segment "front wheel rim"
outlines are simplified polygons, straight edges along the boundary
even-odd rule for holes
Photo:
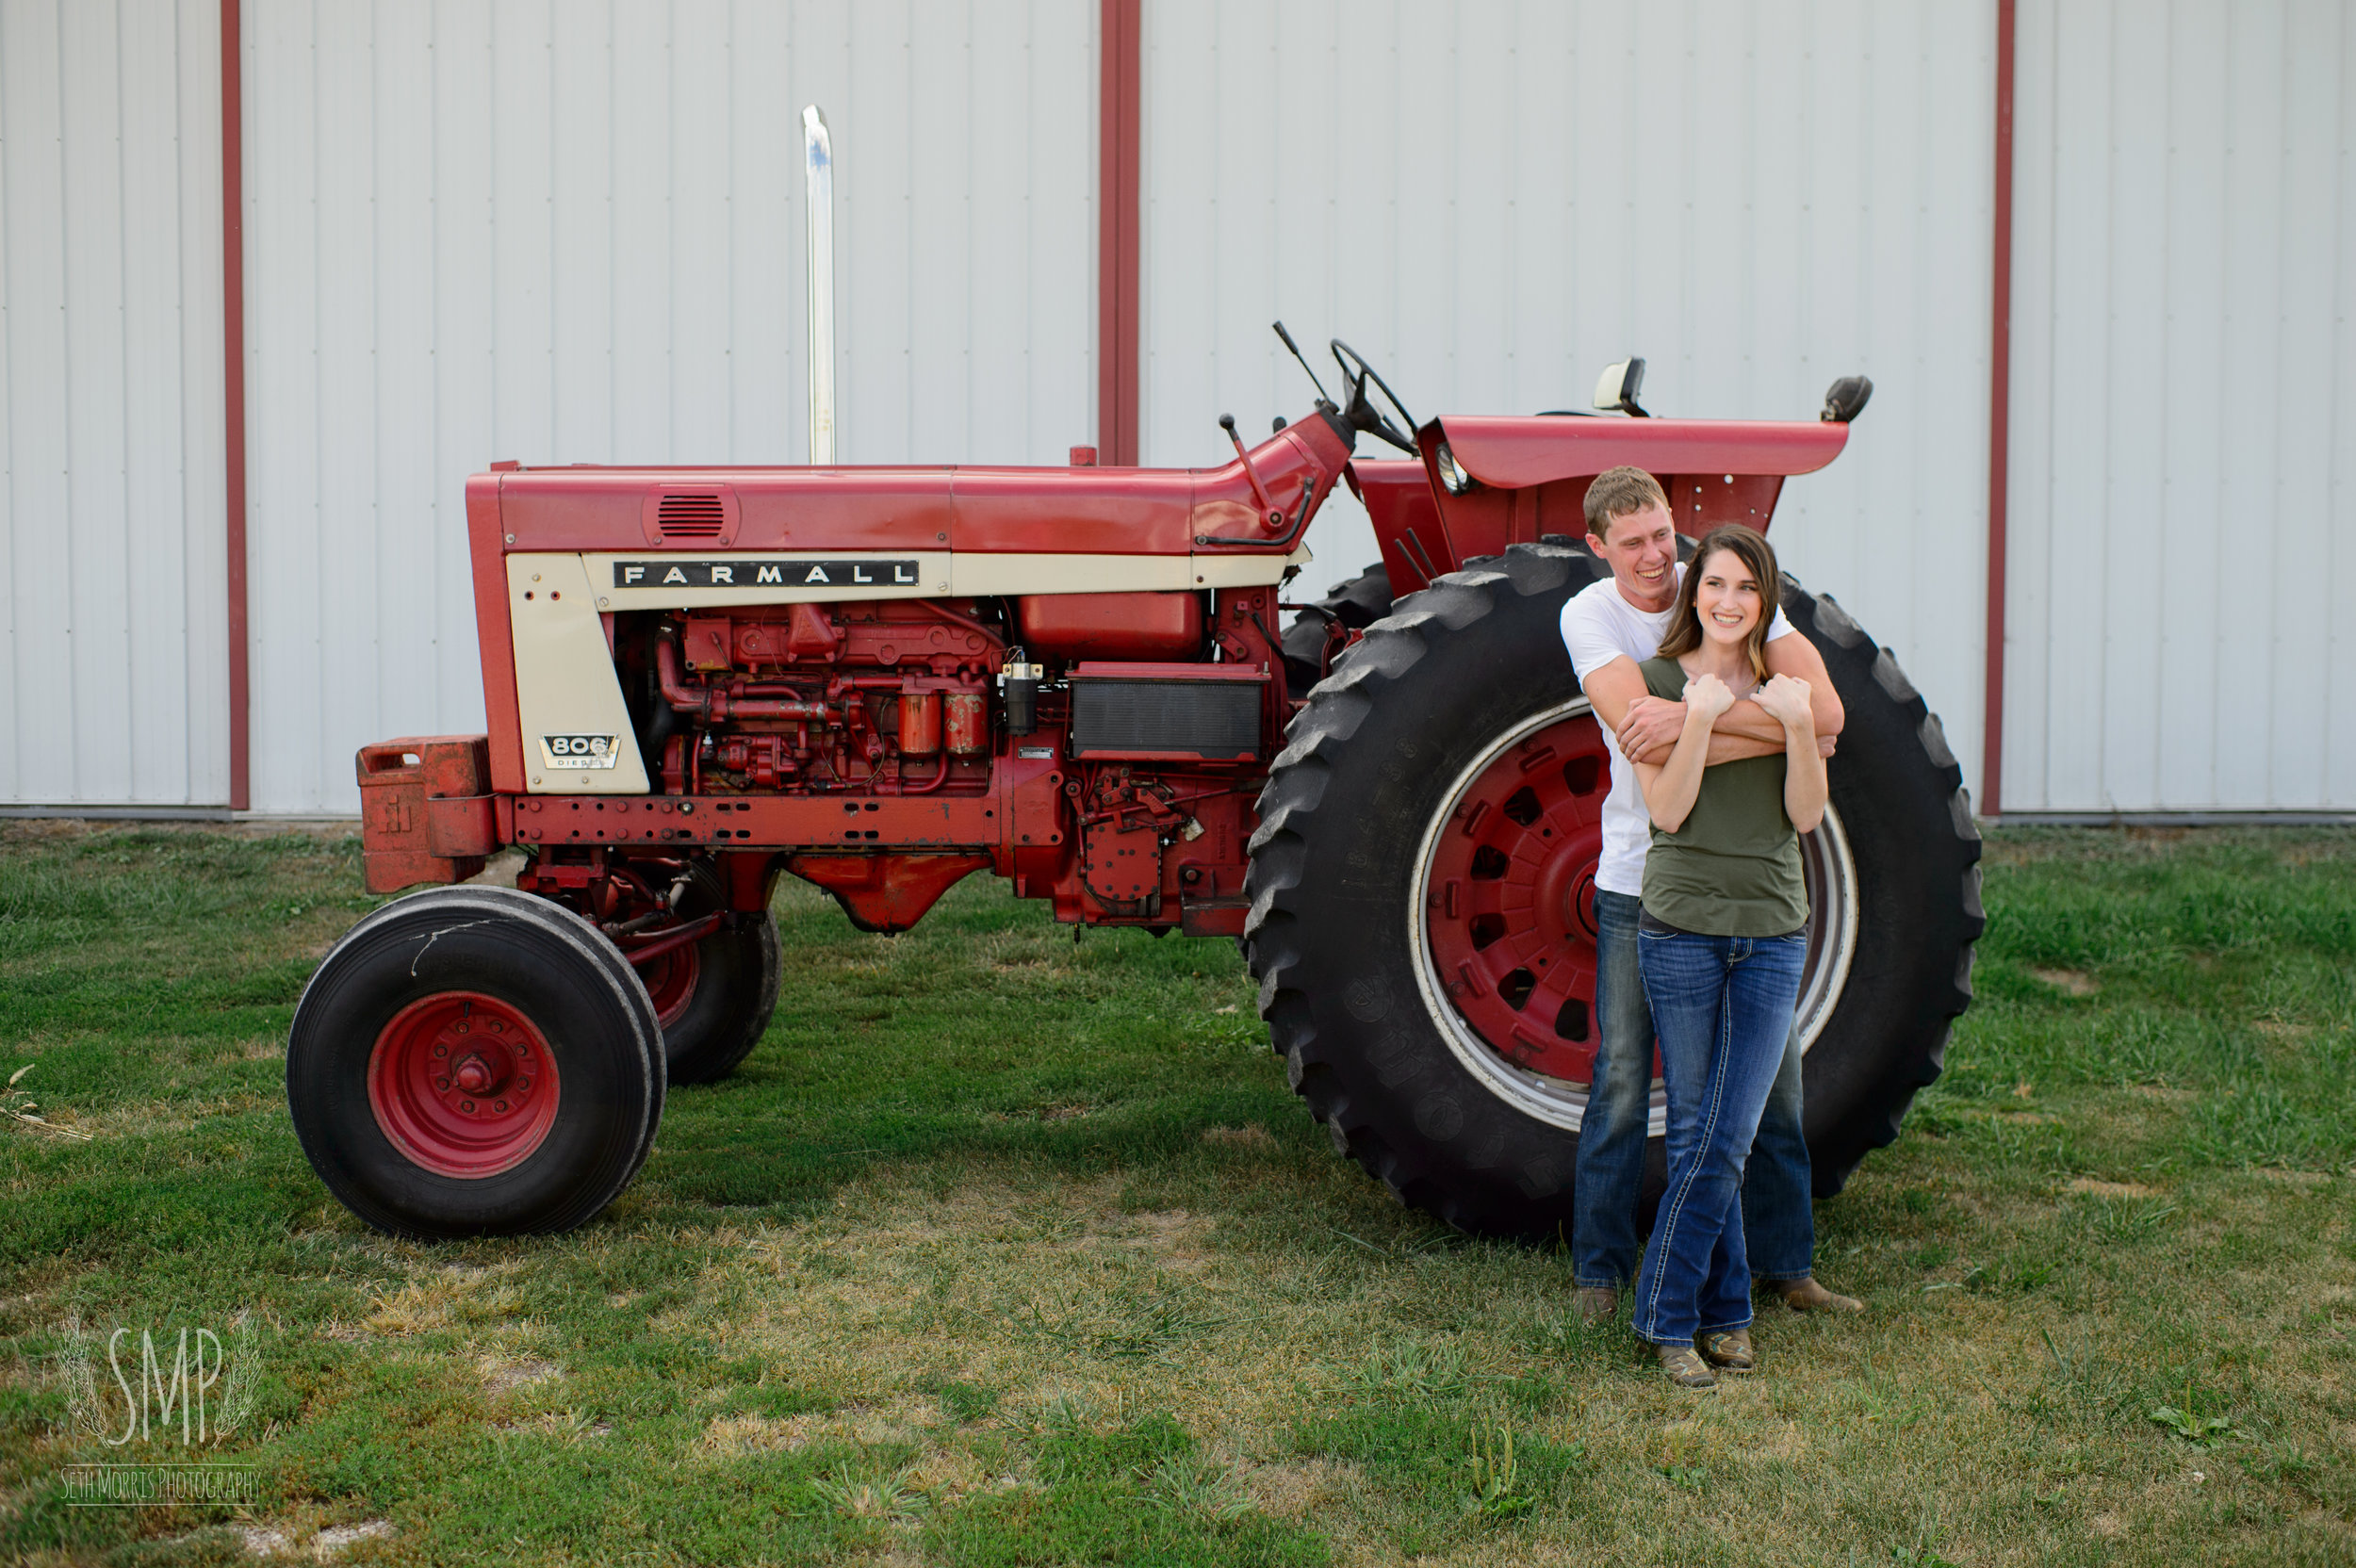
[[[1589,703],[1581,696],[1535,712],[1495,738],[1459,773],[1433,809],[1417,847],[1407,911],[1415,981],[1425,1007],[1455,1057],[1490,1093],[1535,1119],[1577,1134],[1583,1121],[1599,1019],[1594,1015],[1593,851],[1600,847],[1600,806],[1609,788],[1608,758]],[[1821,827],[1799,840],[1811,916],[1797,1013],[1803,1052],[1815,1044],[1838,1005],[1857,946],[1858,902],[1855,863],[1838,813],[1828,806]],[[1482,879],[1527,889],[1526,918],[1474,946],[1473,918],[1464,866],[1472,856],[1448,839],[1478,839],[1485,832],[1510,862],[1505,874]],[[1533,982],[1511,1015],[1498,1012],[1494,993],[1466,1004],[1465,950],[1483,955],[1502,947]],[[1535,791],[1537,809],[1498,838],[1500,802],[1533,775],[1553,776],[1555,788]],[[1649,1096],[1648,1136],[1665,1134],[1666,1094],[1657,1086]],[[1559,992],[1561,1002],[1584,1004],[1584,1021],[1566,1004],[1545,1016]],[[1598,778],[1584,774],[1589,758],[1603,758]],[[1450,881],[1458,903],[1450,913]]]
[[[381,1030],[368,1059],[368,1085],[371,1112],[386,1139],[414,1164],[441,1175],[470,1180],[491,1177],[520,1164],[540,1147],[553,1122],[561,1090],[556,1061],[543,1035],[520,1010],[499,999],[474,991],[448,991],[422,998],[402,1009]]]

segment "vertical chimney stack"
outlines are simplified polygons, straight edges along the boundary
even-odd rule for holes
[[[828,132],[822,111],[814,104],[801,111],[805,136],[807,197],[810,412],[810,426],[809,462],[813,466],[831,466],[835,462],[834,328],[832,220],[832,162]]]

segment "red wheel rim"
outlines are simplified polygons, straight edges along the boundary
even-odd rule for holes
[[[656,1012],[659,1024],[667,1031],[685,1014],[694,995],[700,972],[699,942],[663,955],[638,972]]]
[[[1427,874],[1427,934],[1433,968],[1449,1002],[1479,1038],[1516,1068],[1584,1088],[1592,1080],[1597,1029],[1594,1014],[1595,965],[1595,869],[1601,848],[1601,810],[1611,786],[1609,755],[1595,719],[1582,712],[1546,727],[1498,755],[1464,791],[1432,844]]]
[[[381,1030],[368,1061],[368,1093],[376,1122],[389,1141],[416,1165],[443,1175],[478,1180],[509,1169],[532,1154],[555,1119],[560,1088],[557,1066],[543,1036],[522,1013],[500,1000],[475,991],[450,991],[429,996],[406,1007]]]

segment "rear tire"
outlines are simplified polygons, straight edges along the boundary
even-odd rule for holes
[[[1829,807],[1843,827],[1856,875],[1857,938],[1843,981],[1806,1057],[1806,1125],[1817,1198],[1835,1196],[1868,1152],[1894,1141],[1915,1093],[1939,1078],[1953,1021],[1970,1005],[1974,945],[1986,923],[1980,894],[1982,844],[1959,769],[1939,724],[1888,649],[1877,645],[1829,595],[1812,596],[1786,574],[1782,607],[1794,627],[1816,645],[1846,710],[1846,723],[1827,769]]]
[[[472,886],[439,889],[400,899],[364,919],[335,946],[306,987],[290,1028],[286,1071],[290,1113],[306,1157],[334,1195],[373,1228],[422,1240],[566,1231],[591,1219],[629,1184],[651,1149],[666,1086],[660,1030],[646,990],[604,937],[568,910],[513,890]]]
[[[1519,545],[1405,598],[1341,659],[1293,723],[1262,797],[1252,848],[1250,956],[1264,1016],[1295,1086],[1337,1145],[1405,1201],[1468,1231],[1545,1238],[1569,1234],[1587,1018],[1577,1006],[1582,887],[1576,866],[1535,865],[1550,854],[1586,854],[1596,793],[1579,739],[1594,725],[1558,639],[1562,603],[1604,572],[1582,549]],[[1821,648],[1850,713],[1830,790],[1848,852],[1814,834],[1811,883],[1840,890],[1823,901],[1840,928],[1818,962],[1807,1120],[1819,1194],[1835,1193],[1865,1152],[1890,1141],[1915,1089],[1936,1077],[1949,1022],[1967,1002],[1971,941],[1978,935],[1977,837],[1938,726],[1890,661],[1833,605],[1787,584],[1787,612]],[[1507,853],[1456,874],[1459,893],[1533,913],[1465,943],[1467,959],[1509,938],[1521,948],[1519,1017],[1497,1010],[1499,975],[1435,966],[1446,904],[1432,872],[1448,834],[1496,838]],[[1541,789],[1532,800],[1481,813],[1494,776],[1520,769]]]

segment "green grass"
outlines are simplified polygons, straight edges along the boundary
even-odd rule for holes
[[[1464,1238],[1401,1209],[1334,1153],[1284,1086],[1231,944],[1067,929],[976,878],[904,939],[859,936],[813,889],[780,892],[786,982],[771,1033],[730,1083],[675,1090],[646,1172],[604,1217],[567,1237],[421,1248],[374,1236],[329,1199],[295,1147],[281,1098],[284,1030],[317,956],[367,907],[349,840],[0,824],[0,1076],[32,1063],[14,1099],[90,1139],[0,1124],[0,1560],[250,1562],[242,1530],[271,1530],[301,1550],[324,1527],[385,1521],[337,1561],[1047,1563],[1719,1562],[2348,1562],[2356,1549],[2356,833],[2009,831],[1991,841],[1976,1002],[1901,1138],[1819,1211],[1820,1273],[1873,1309],[1846,1323],[1761,1315],[1761,1374],[1698,1398],[1666,1387],[1621,1328],[1581,1328],[1562,1255]],[[64,1373],[70,1318],[99,1330],[227,1325],[245,1311],[259,1369],[252,1418],[208,1456],[256,1465],[265,1499],[254,1511],[68,1508],[57,1472],[72,1462],[184,1458],[175,1437],[112,1448],[74,1428]]]

